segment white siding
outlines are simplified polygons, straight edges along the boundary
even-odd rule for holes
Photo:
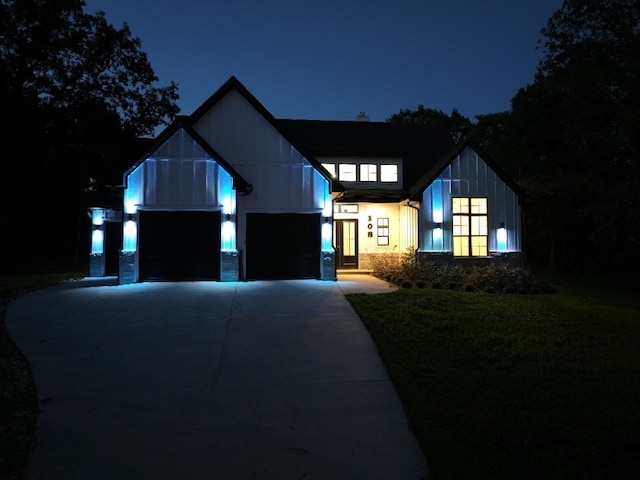
[[[274,213],[321,213],[326,201],[330,201],[330,184],[275,128],[244,96],[235,90],[231,90],[212,107],[199,121],[194,124],[194,128],[253,188],[252,192],[245,196],[238,196],[238,212],[249,213],[253,212]],[[244,214],[237,217],[237,230],[238,248],[244,248],[246,229]]]
[[[329,184],[301,154],[279,134],[279,133],[245,97],[235,90],[232,90],[193,126],[197,132],[225,158],[240,175],[253,185],[253,190],[251,194],[240,199],[244,211],[287,212],[302,212],[317,213],[323,210],[324,194],[329,194]]]
[[[129,174],[125,197],[135,203],[136,208],[157,209],[220,209],[222,202],[221,182],[228,183],[229,174],[181,129],[171,138]]]
[[[423,193],[421,215],[423,233],[420,249],[426,251],[452,251],[451,228],[451,198],[456,197],[488,197],[489,245],[489,251],[498,250],[496,232],[503,222],[507,232],[507,251],[522,251],[521,211],[516,194],[486,163],[473,149],[467,147]],[[435,234],[437,219],[432,215],[439,209],[442,213],[442,238]]]

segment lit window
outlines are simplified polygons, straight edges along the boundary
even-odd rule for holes
[[[390,165],[380,165],[380,182],[398,182],[398,165]]]
[[[336,165],[333,163],[322,163],[322,165],[331,175],[334,179],[336,176]]]
[[[381,246],[389,246],[389,218],[377,218],[377,244]]]
[[[358,204],[341,204],[338,203],[334,204],[334,213],[358,213],[359,209],[359,208]]]
[[[487,256],[488,252],[488,233],[487,198],[452,198],[453,239],[454,256]]]
[[[339,164],[339,181],[356,181],[356,164]]]
[[[377,165],[373,164],[360,164],[360,181],[365,182],[373,182],[377,181]]]

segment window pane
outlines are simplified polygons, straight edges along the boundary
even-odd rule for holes
[[[468,247],[469,237],[454,237],[453,240],[454,252],[454,256],[469,256],[469,245]]]
[[[464,235],[469,235],[469,217],[461,215],[453,215],[453,236]]]
[[[471,213],[474,214],[486,214],[487,212],[487,199],[485,198],[471,198]]]
[[[322,163],[322,165],[335,179],[336,175],[336,165],[333,163]]]
[[[339,164],[339,181],[356,181],[356,164]]]
[[[471,235],[488,235],[487,216],[472,216],[471,219]]]
[[[472,246],[472,256],[487,256],[487,236],[471,236]]]
[[[373,164],[360,164],[360,181],[367,182],[373,182],[377,181],[377,165]]]
[[[452,201],[452,213],[460,213],[458,214],[465,213],[469,213],[469,199],[467,198],[453,198]]]
[[[380,182],[397,182],[398,178],[397,165],[380,165]]]

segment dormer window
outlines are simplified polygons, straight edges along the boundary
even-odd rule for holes
[[[333,178],[336,178],[336,164],[334,163],[322,163],[322,166],[330,173]]]
[[[377,164],[360,164],[360,182],[377,182]]]
[[[357,181],[356,174],[356,164],[348,163],[342,163],[338,165],[339,169],[339,181],[350,181],[354,182]]]
[[[380,182],[398,182],[398,166],[391,164],[384,164],[380,166]]]

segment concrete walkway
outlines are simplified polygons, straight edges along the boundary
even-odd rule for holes
[[[32,365],[40,403],[35,446],[27,473],[29,480],[168,479],[193,480],[301,479],[312,480],[368,479],[401,480],[426,478],[429,468],[413,434],[409,431],[404,410],[368,333],[343,294],[391,292],[389,285],[370,276],[342,276],[338,282],[307,280],[242,282],[147,283],[119,286],[108,279],[86,279],[31,293],[12,303],[6,317],[8,331]]]

